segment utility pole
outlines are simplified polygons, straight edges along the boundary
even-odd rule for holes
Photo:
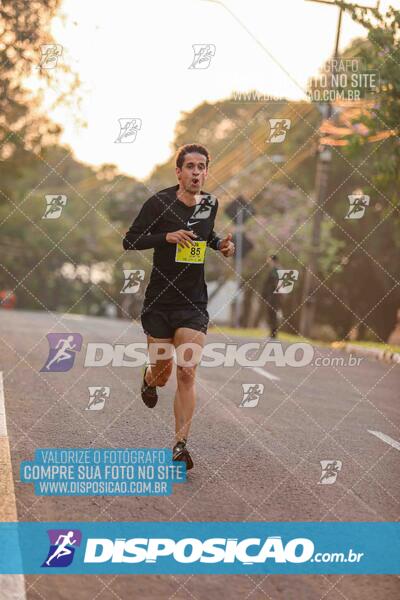
[[[238,210],[236,217],[235,262],[235,267],[237,286],[237,293],[234,305],[234,323],[236,328],[240,328],[241,305],[240,298],[242,283],[242,258],[243,250],[242,252],[243,244],[243,210]]]
[[[253,248],[253,245],[244,232],[244,223],[255,214],[254,207],[241,195],[237,197],[226,206],[225,213],[233,222],[235,226],[234,238],[235,248],[235,274],[237,287],[234,302],[233,300],[232,327],[240,327],[241,306],[240,297],[242,286],[242,270],[243,260],[248,252]]]
[[[326,200],[329,175],[332,157],[332,152],[329,146],[320,144],[318,148],[315,181],[315,210],[312,223],[311,245],[307,268],[305,272],[302,296],[302,308],[300,317],[299,330],[300,334],[307,337],[310,335],[312,326],[314,322],[316,303],[316,290],[318,286],[318,281],[317,276],[318,272],[320,248],[321,227],[323,219],[323,206]],[[339,46],[343,12],[346,7],[342,1],[338,3],[334,1],[324,0],[306,0],[308,1],[337,6],[339,9],[339,14],[336,33],[335,45],[333,55],[333,70],[335,70],[339,53]],[[333,113],[333,108],[328,93],[328,102],[326,102],[323,118],[330,119]],[[366,8],[370,10],[370,7],[350,3],[348,7]],[[331,81],[332,69],[330,69],[329,86],[328,92],[331,88]],[[379,6],[379,2],[376,3],[376,10]]]

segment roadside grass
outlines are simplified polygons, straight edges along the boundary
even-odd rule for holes
[[[328,342],[320,340],[316,340],[284,332],[280,332],[278,335],[278,340],[289,343],[307,342],[315,346],[332,347],[341,348],[347,343],[359,346],[379,349],[391,352],[400,352],[400,345],[391,345],[379,342],[365,341],[344,341]],[[222,333],[230,337],[243,337],[262,338],[269,339],[269,330],[265,328],[237,328],[225,326],[209,327],[208,332],[217,334]]]
[[[269,339],[269,330],[265,328],[238,328],[226,326],[214,326],[208,328],[208,332],[217,334],[220,333],[224,333],[228,336],[262,338]],[[330,346],[330,343],[319,340],[315,340],[297,335],[291,334],[284,332],[279,332],[277,340],[290,343],[301,342],[308,342],[315,345]]]

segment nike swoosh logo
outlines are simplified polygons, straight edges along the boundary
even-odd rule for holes
[[[200,222],[201,221],[189,222],[188,220],[187,225],[189,227]]]

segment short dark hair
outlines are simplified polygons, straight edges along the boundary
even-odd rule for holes
[[[268,257],[273,260],[275,262],[279,261],[278,260],[278,256],[273,254]]]
[[[185,144],[178,149],[176,155],[176,167],[181,169],[183,165],[185,156],[186,154],[196,152],[205,156],[206,158],[206,166],[208,167],[210,159],[210,155],[208,150],[204,146],[197,144]]]

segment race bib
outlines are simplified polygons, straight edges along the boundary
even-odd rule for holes
[[[184,246],[179,244],[176,245],[176,251],[175,262],[188,263],[204,263],[206,247],[206,241],[194,241],[194,245],[189,247]]]

